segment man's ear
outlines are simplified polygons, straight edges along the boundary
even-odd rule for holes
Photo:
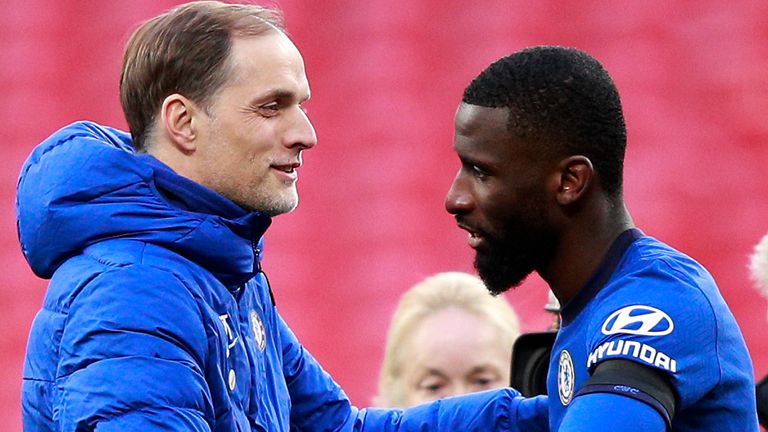
[[[595,172],[592,163],[587,157],[579,155],[574,155],[560,161],[559,166],[559,182],[557,192],[557,200],[558,204],[565,206],[575,203],[586,193],[594,180]]]
[[[161,117],[161,125],[164,129],[171,143],[184,154],[192,154],[196,149],[196,142],[197,134],[195,117],[200,112],[196,104],[184,96],[175,93],[166,97],[163,102],[160,113]]]

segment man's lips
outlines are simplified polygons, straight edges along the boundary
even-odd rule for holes
[[[469,245],[474,249],[478,249],[484,241],[484,236],[478,231],[461,222],[458,222],[457,225],[462,229],[468,232],[469,235],[468,240]]]
[[[280,172],[286,177],[291,180],[297,179],[297,173],[296,169],[301,166],[301,162],[291,162],[283,164],[273,164],[269,167]]]

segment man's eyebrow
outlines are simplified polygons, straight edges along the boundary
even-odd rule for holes
[[[254,101],[260,101],[282,99],[287,99],[291,100],[295,99],[299,99],[300,102],[303,102],[309,99],[309,92],[304,98],[300,98],[297,93],[289,90],[281,89],[273,89],[269,91],[258,96],[254,98]]]
[[[480,167],[487,166],[487,164],[473,157],[467,155],[461,154],[459,155],[458,156],[459,160],[465,165],[476,165]]]

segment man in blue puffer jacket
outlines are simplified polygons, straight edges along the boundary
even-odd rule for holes
[[[354,408],[341,389],[301,345],[274,307],[268,282],[260,267],[262,237],[274,216],[291,211],[298,203],[296,181],[303,151],[316,145],[316,135],[301,105],[310,95],[301,55],[285,33],[276,12],[256,6],[201,2],[183,5],[142,25],[128,42],[121,79],[121,100],[132,134],[82,121],[61,129],[36,148],[22,168],[17,195],[18,229],[23,252],[35,274],[51,280],[43,305],[32,326],[24,369],[23,416],[26,431],[234,431],[473,430],[532,431],[547,430],[546,398],[525,399],[510,388],[443,400],[404,411]]]

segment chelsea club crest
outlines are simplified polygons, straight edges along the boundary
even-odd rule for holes
[[[575,379],[573,362],[570,353],[566,350],[562,350],[559,356],[557,381],[558,385],[558,392],[561,403],[566,406],[571,402],[574,393]]]
[[[250,319],[254,337],[254,339],[259,350],[262,352],[265,350],[266,344],[266,336],[265,329],[263,323],[261,319],[256,311],[252,309],[250,313]]]

